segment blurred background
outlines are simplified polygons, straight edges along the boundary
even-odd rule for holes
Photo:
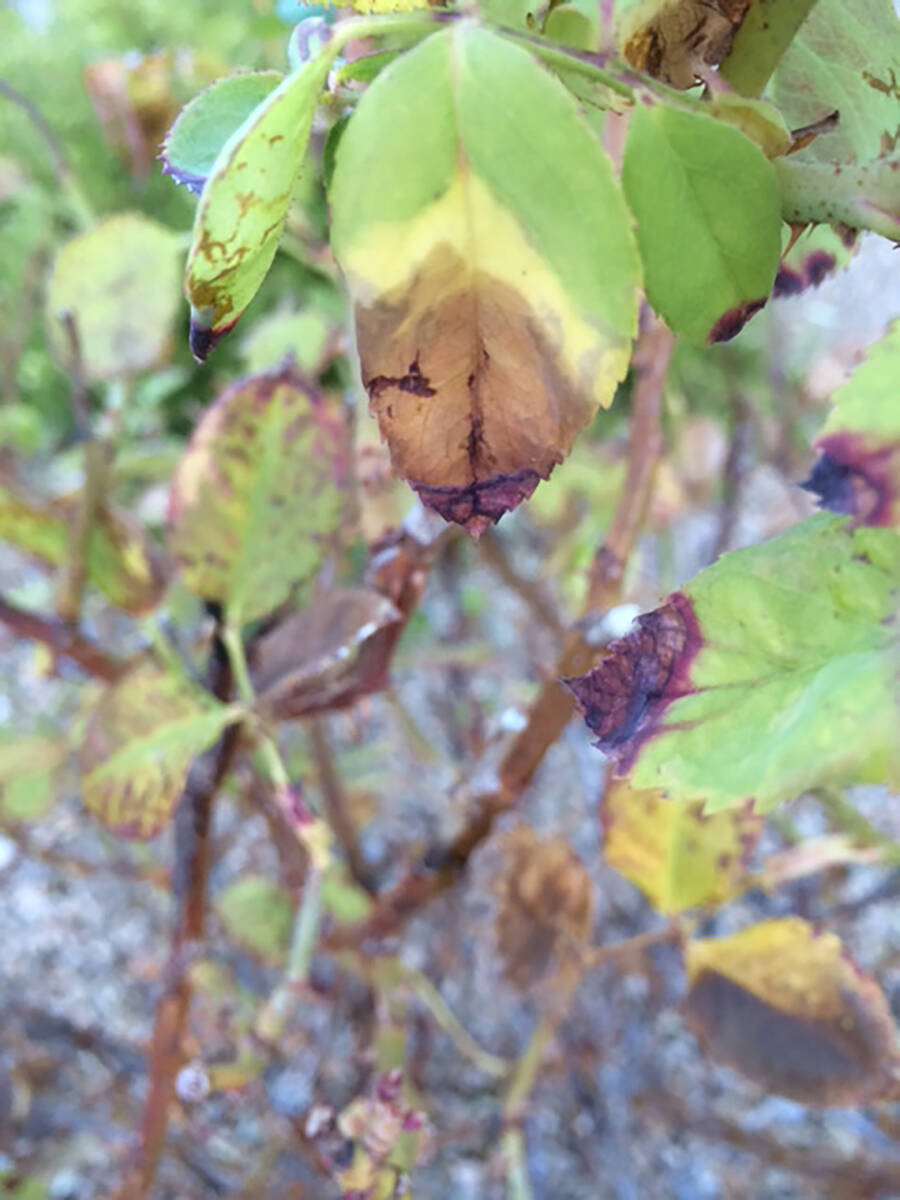
[[[56,535],[48,524],[27,535],[14,496],[61,504],[81,486],[82,456],[64,350],[48,342],[45,297],[57,252],[84,224],[123,212],[147,213],[187,249],[195,198],[160,174],[158,145],[181,106],[213,79],[237,69],[284,68],[287,34],[305,10],[284,1],[15,0],[0,11],[0,591],[19,607],[52,612]],[[116,840],[82,810],[72,749],[96,684],[0,626],[0,1194],[24,1200],[77,1200],[113,1194],[138,1124],[147,1081],[144,1054],[169,946],[171,832],[143,846]],[[246,1080],[222,1077],[176,1104],[154,1197],[337,1197],[317,1163],[307,1124],[315,1105],[342,1109],[372,1075],[372,1029],[395,1026],[405,1040],[406,1065],[433,1130],[413,1188],[417,1200],[492,1200],[508,1193],[497,1151],[500,1129],[497,1079],[437,1020],[428,982],[480,1047],[503,1059],[517,1056],[533,1029],[539,996],[521,977],[495,922],[518,825],[567,840],[591,877],[595,939],[609,943],[658,922],[639,892],[603,861],[598,807],[604,764],[578,721],[552,749],[516,811],[474,858],[467,880],[411,922],[397,946],[408,985],[387,1020],[374,989],[334,959],[317,959],[301,1012],[263,1072]],[[895,1109],[815,1112],[761,1091],[703,1058],[676,1011],[684,986],[677,954],[664,944],[623,972],[610,966],[587,974],[543,1066],[524,1123],[534,1195],[555,1200],[900,1197],[900,1123]],[[608,523],[624,473],[628,387],[532,500],[476,546],[460,535],[447,539],[394,661],[393,688],[326,722],[365,862],[382,883],[391,883],[414,847],[455,830],[459,781],[521,717],[555,660],[560,630],[579,610],[587,567]],[[818,286],[773,300],[734,342],[702,352],[678,346],[665,389],[666,448],[647,525],[627,582],[628,613],[650,607],[720,553],[773,535],[814,510],[801,488],[831,392],[900,310],[896,249],[868,235],[849,248],[829,232],[800,239],[795,262],[820,247],[838,264]],[[173,284],[166,336],[154,366],[91,383],[87,399],[96,429],[117,445],[112,488],[152,546],[161,539],[171,472],[199,415],[227,382],[280,362],[288,349],[339,407],[354,397],[343,301],[327,247],[326,208],[318,171],[307,170],[299,187],[282,252],[242,324],[201,369],[187,353],[186,309]],[[209,948],[196,969],[190,1045],[208,1067],[231,1061],[236,1040],[280,975],[301,865],[275,848],[252,775],[237,772],[216,811]],[[834,867],[768,894],[754,890],[710,919],[704,932],[725,933],[749,919],[792,912],[828,924],[879,979],[900,1016],[900,927],[896,921],[897,867]],[[405,515],[412,494],[391,480],[367,417],[359,413],[357,435],[367,501],[350,557]],[[148,626],[88,594],[82,623],[100,644],[133,651],[148,640]],[[801,798],[767,829],[760,854],[829,830],[820,808]],[[204,627],[198,603],[176,589],[166,597],[166,619],[188,644]],[[853,799],[879,829],[900,838],[900,815],[862,788]],[[304,729],[293,727],[284,744],[295,777],[314,773]],[[337,920],[365,901],[351,886],[330,899]],[[321,155],[332,113],[315,130],[313,154]]]

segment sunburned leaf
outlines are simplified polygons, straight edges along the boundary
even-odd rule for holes
[[[632,65],[678,88],[687,89],[695,83],[698,70],[719,63],[725,56],[752,0],[642,0],[635,2],[619,5],[624,10],[619,22],[618,39],[625,57]]]
[[[754,313],[763,307],[772,288],[780,251],[780,202],[773,169],[758,147],[732,126],[704,115],[658,105],[637,107],[630,122],[623,167],[623,183],[628,201],[638,223],[638,240],[644,264],[648,300],[673,330],[700,344],[727,340],[735,336]]]
[[[316,596],[308,608],[291,616],[258,641],[254,657],[254,679],[261,709],[277,720],[295,719],[312,713],[344,707],[361,696],[385,687],[394,642],[393,630],[403,619],[387,598],[366,589],[332,589]]]
[[[895,1029],[888,1004],[878,984],[852,963],[835,933],[817,931],[803,920],[791,917],[761,922],[729,937],[688,942],[686,955],[689,985],[685,1016],[713,1058],[742,1072],[766,1089],[804,1103],[819,1106],[868,1104],[881,1098],[896,1098],[900,1076]]]
[[[294,586],[311,578],[318,568],[342,519],[343,499],[339,483],[343,469],[344,435],[339,423],[327,412],[323,399],[289,365],[277,372],[246,378],[227,389],[202,417],[176,470],[172,484],[169,519],[169,543],[187,586],[197,595],[227,606],[230,621],[250,621],[271,612],[286,600]]]
[[[333,247],[352,292],[363,381],[395,465],[430,507],[476,534],[527,497],[567,454],[578,431],[611,398],[627,367],[636,321],[639,266],[628,217],[609,164],[565,89],[519,48],[466,20],[428,39],[381,73],[363,97],[339,144],[331,190]]]
[[[822,134],[796,156],[802,160],[841,163],[874,159],[894,146],[900,127],[900,24],[892,0],[818,0],[779,64],[773,80],[775,101],[791,127],[804,126],[838,109],[839,119],[833,131]]]
[[[190,341],[193,355],[202,362],[216,343],[236,323],[256,293],[274,257],[303,160],[318,99],[335,53],[327,47],[289,76],[256,107],[222,147],[204,187],[197,207],[185,286],[192,307]]]
[[[184,680],[149,661],[136,668],[106,690],[89,719],[81,752],[82,789],[86,806],[95,816],[121,836],[131,838],[152,838],[165,827],[185,783],[191,762],[212,744],[226,725],[235,719],[235,710],[219,704]]]
[[[160,156],[163,172],[195,194],[200,194],[224,145],[283,78],[277,71],[263,71],[232,76],[216,81],[193,99],[182,110],[165,138]]]
[[[110,603],[133,614],[147,611],[159,602],[165,583],[165,572],[159,556],[138,527],[127,516],[104,505],[92,526],[87,555],[87,575],[89,583],[103,593]],[[0,486],[0,539],[14,545],[49,566],[60,567],[66,560],[77,496],[36,504]]]
[[[833,228],[827,225],[815,225],[801,233],[790,245],[782,257],[773,288],[773,297],[783,297],[797,295],[809,288],[815,288],[834,272],[849,264],[857,246],[857,234],[851,230]]]
[[[897,399],[900,382],[900,321],[895,321],[888,333],[869,351],[865,360],[854,372],[850,380],[835,393],[834,406],[815,446],[821,453],[805,486],[819,497],[824,507],[852,516],[851,525],[900,527],[900,404]]]
[[[637,788],[659,788],[670,800],[705,801],[707,813],[752,800],[760,812],[821,783],[883,782],[897,776],[897,583],[900,578],[900,536],[886,529],[849,531],[844,519],[816,517],[765,543],[723,556],[658,609],[640,618],[634,631],[610,647],[610,653],[593,671],[569,683],[598,742]]]
[[[164,359],[170,347],[172,326],[179,303],[178,277],[180,254],[177,236],[170,230],[138,213],[124,213],[111,217],[65,244],[57,257],[49,283],[46,306],[50,340],[56,359],[66,370],[78,365],[88,381],[111,380],[155,367]],[[75,325],[80,362],[76,364],[67,318]]]
[[[763,820],[750,805],[704,816],[702,802],[667,801],[657,790],[633,788],[627,779],[609,778],[603,800],[604,858],[645,893],[652,906],[665,915],[674,914],[699,905],[719,906],[745,887],[747,860],[762,831]]]
[[[293,906],[286,890],[266,877],[247,874],[225,888],[216,899],[215,908],[229,935],[243,947],[267,961],[277,964],[284,962],[289,945],[293,918]]]

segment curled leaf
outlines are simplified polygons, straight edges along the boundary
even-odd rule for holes
[[[66,243],[57,256],[49,282],[46,305],[50,341],[57,361],[67,370],[78,367],[88,382],[115,379],[158,366],[170,348],[172,326],[179,303],[178,277],[180,253],[176,234],[139,213],[122,213],[109,218]],[[78,363],[66,321],[73,323],[78,345]]]
[[[713,1058],[740,1071],[768,1090],[814,1106],[859,1105],[896,1095],[900,1074],[895,1028],[887,1001],[878,984],[851,961],[835,933],[817,931],[804,920],[792,917],[761,922],[726,938],[689,941],[686,952],[689,987],[685,1008],[686,1018]]]
[[[154,836],[166,826],[183,787],[192,761],[212,744],[225,726],[236,718],[234,710],[218,703],[185,680],[149,662],[140,665],[106,690],[89,718],[81,750],[80,768],[85,805],[96,817],[122,837],[146,839]]]
[[[257,105],[220,150],[207,179],[197,207],[185,283],[186,293],[191,305],[190,347],[197,361],[203,361],[220,338],[232,328],[255,295],[274,258],[294,190],[302,166],[315,109],[334,54],[327,48],[286,78]]]
[[[900,537],[886,529],[847,530],[846,521],[820,517],[801,523],[777,539],[723,556],[656,610],[639,618],[635,630],[609,647],[610,653],[591,672],[569,683],[599,744],[637,788],[658,788],[670,799],[705,802],[708,813],[753,799],[761,812],[822,783],[886,782],[897,776],[896,587],[900,572]]]
[[[343,498],[339,483],[343,469],[344,433],[320,397],[289,365],[277,372],[250,377],[229,387],[202,417],[174,474],[170,501],[169,543],[186,585],[197,595],[227,606],[230,620],[252,621],[282,605],[295,586],[311,578],[331,544],[343,514]]]
[[[568,452],[578,431],[612,395],[627,366],[636,320],[639,267],[627,213],[609,164],[568,93],[523,50],[466,20],[428,39],[382,72],[364,95],[338,146],[331,190],[333,247],[351,289],[364,385],[395,464],[427,505],[476,534],[520,503]]]
[[[295,719],[317,712],[341,708],[386,685],[391,652],[395,643],[391,632],[402,620],[401,614],[386,597],[365,589],[335,589],[316,595],[309,607],[288,617],[258,641],[255,649],[253,675],[261,709],[277,720]]]
[[[230,76],[216,81],[190,101],[182,110],[164,140],[160,156],[163,173],[172,177],[175,183],[186,187],[190,192],[199,195],[223,147],[281,80],[281,75],[273,70]]]

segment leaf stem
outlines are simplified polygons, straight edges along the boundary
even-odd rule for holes
[[[322,914],[322,888],[324,873],[322,869],[312,866],[307,875],[300,904],[294,923],[291,949],[285,974],[259,1013],[254,1026],[254,1034],[267,1045],[274,1045],[279,1042],[295,1004],[298,993],[307,980],[318,940]]]
[[[876,829],[839,790],[830,788],[819,788],[812,793],[834,824],[850,834],[856,843],[865,846],[880,849],[883,863],[894,865],[900,864],[900,843]]]
[[[816,0],[757,0],[749,9],[735,36],[728,55],[720,65],[719,74],[736,92],[749,97],[760,96],[782,57],[799,29],[815,5]]]

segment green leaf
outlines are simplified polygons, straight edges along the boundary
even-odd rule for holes
[[[160,157],[163,164],[163,172],[195,194],[200,194],[224,145],[283,78],[279,73],[271,70],[237,75],[218,80],[189,102],[180,113],[165,139]]]
[[[900,724],[897,691],[897,587],[900,576],[900,535],[885,529],[848,530],[845,520],[822,516],[806,521],[770,542],[725,555],[655,611],[640,618],[636,630],[610,647],[610,654],[593,671],[569,683],[601,748],[608,751],[636,788],[657,788],[672,800],[704,801],[709,813],[753,799],[760,812],[818,785],[892,781],[900,778],[896,732]]]
[[[328,43],[319,54],[288,77],[258,105],[222,147],[204,187],[197,207],[185,285],[192,308],[190,341],[193,355],[202,362],[219,339],[233,327],[256,293],[274,257],[301,168],[318,99],[337,50]]]
[[[549,40],[573,49],[597,52],[600,48],[600,30],[598,5],[587,0],[566,0],[566,2],[555,6],[548,13],[544,27],[544,34]]]
[[[466,20],[428,39],[382,72],[364,95],[338,146],[331,190],[333,249],[345,273],[353,299],[362,377],[395,465],[429,506],[476,533],[527,497],[567,454],[578,431],[612,396],[627,367],[636,321],[639,268],[628,216],[609,164],[567,91],[523,50]]]
[[[637,107],[630,122],[623,167],[623,182],[628,202],[638,222],[638,241],[644,264],[648,300],[673,330],[696,343],[718,342],[734,337],[753,314],[764,305],[773,285],[779,257],[781,220],[779,196],[773,169],[757,146],[734,127],[704,115],[656,105]]]
[[[72,340],[64,322],[68,313],[74,321],[83,376],[90,382],[120,378],[161,365],[170,352],[172,327],[180,301],[178,281],[180,253],[176,234],[139,213],[122,213],[104,220],[101,224],[67,242],[56,258],[48,287],[46,309],[50,342],[55,358],[66,371],[75,367]]]
[[[241,351],[248,373],[255,374],[278,368],[288,361],[293,361],[302,375],[315,378],[325,364],[330,341],[334,347],[336,330],[326,314],[315,306],[298,312],[290,311],[275,311],[254,322],[242,344]]]
[[[818,930],[797,917],[762,921],[727,937],[689,941],[686,954],[689,989],[685,1005],[686,1018],[713,1058],[742,1072],[766,1089],[811,1106],[861,1105],[896,1096],[900,1062],[896,1047],[896,1031],[887,999],[876,981],[861,971],[849,957],[836,933]]]
[[[290,943],[293,920],[293,905],[286,890],[267,878],[257,875],[246,875],[224,889],[215,901],[215,907],[230,937],[246,949],[273,964],[284,963]]]
[[[288,365],[279,372],[251,377],[229,387],[202,417],[176,470],[172,483],[168,542],[187,586],[198,596],[224,604],[231,622],[251,621],[274,610],[288,598],[292,588],[314,576],[341,522],[344,502],[338,479],[343,469],[344,432],[319,395]]]
[[[65,742],[41,736],[8,735],[0,739],[0,812],[5,818],[16,821],[36,821],[46,814],[55,800],[55,775],[67,755]]]
[[[774,98],[790,126],[799,127],[818,121],[836,109],[840,115],[835,130],[822,134],[796,155],[800,162],[863,162],[873,159],[892,147],[900,129],[900,26],[892,0],[818,0],[779,65],[773,80]]]
[[[669,916],[699,905],[718,907],[745,887],[747,860],[761,834],[764,819],[747,806],[704,816],[702,802],[672,802],[653,789],[634,789],[627,779],[609,778],[603,800],[604,859],[642,890],[656,910]]]
[[[164,571],[160,558],[137,525],[120,512],[104,507],[93,524],[87,554],[88,582],[102,592],[111,604],[133,614],[140,614],[154,607],[160,599],[165,584]],[[77,496],[37,504],[0,485],[0,539],[19,548],[49,566],[60,567],[66,560]]]
[[[167,824],[187,777],[190,765],[237,716],[236,708],[223,706],[179,676],[167,672],[152,662],[143,663],[105,691],[89,718],[81,751],[80,766],[85,805],[96,817],[122,837],[147,839],[159,833]]]
[[[834,406],[815,445],[821,454],[805,486],[819,496],[824,506],[852,516],[852,524],[900,528],[900,405],[897,397],[900,378],[900,323],[899,319],[881,340],[869,350],[866,359],[833,397]]]

